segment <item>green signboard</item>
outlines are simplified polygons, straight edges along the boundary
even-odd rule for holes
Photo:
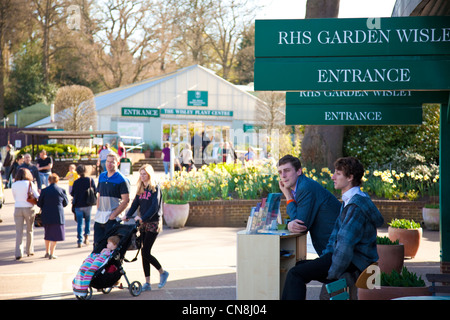
[[[416,89],[425,90],[450,90],[450,55],[448,56],[418,57],[381,57],[377,59],[370,57],[336,58],[263,58],[255,60],[255,90],[295,91],[304,90],[412,90]]]
[[[160,113],[159,109],[155,108],[141,108],[127,107],[123,107],[122,110],[122,116],[144,117],[159,117]]]
[[[223,116],[232,117],[233,115],[233,111],[223,110],[209,110],[185,109],[167,108],[163,108],[165,109],[161,109],[161,114],[178,115],[182,115],[203,116]]]
[[[206,91],[188,91],[187,98],[188,98],[187,105],[190,106],[208,106],[208,92]]]
[[[415,105],[338,105],[334,106],[312,105],[286,105],[286,125],[379,125],[415,125],[422,124],[422,107]]]
[[[449,91],[396,91],[392,90],[384,91],[370,91],[364,90],[360,91],[349,90],[345,91],[312,91],[290,92],[286,92],[286,104],[315,104],[325,105],[336,104],[400,104],[419,105],[425,103],[435,103],[439,104],[448,102],[449,98]]]
[[[350,19],[313,19],[291,20],[255,20],[255,57],[321,57],[328,56],[339,57],[364,56],[433,55],[450,54],[450,18],[445,16],[434,16],[431,17],[364,18]]]

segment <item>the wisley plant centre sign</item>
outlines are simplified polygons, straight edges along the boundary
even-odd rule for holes
[[[313,90],[384,90],[450,90],[447,80],[450,76],[450,18],[443,17],[409,17],[366,19],[314,19],[292,20],[257,20],[255,35],[255,90],[280,90],[284,91]]]

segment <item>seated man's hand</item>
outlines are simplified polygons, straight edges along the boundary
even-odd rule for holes
[[[296,219],[288,223],[288,230],[293,233],[300,233],[305,232],[307,231],[307,227],[305,226],[303,221]]]

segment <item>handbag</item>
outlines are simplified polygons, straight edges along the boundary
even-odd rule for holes
[[[43,226],[42,219],[42,215],[41,211],[35,215],[34,226],[37,227],[41,227]]]
[[[32,191],[32,187],[31,182],[29,182],[29,186],[27,194],[27,202],[28,202],[33,205],[36,205],[38,201],[36,197],[34,195]]]
[[[92,186],[92,179],[90,179],[90,185],[88,189],[86,191],[86,203],[89,207],[90,206],[96,205],[97,201],[97,196],[95,192],[93,187]]]

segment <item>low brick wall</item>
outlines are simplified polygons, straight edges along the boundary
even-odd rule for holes
[[[186,224],[187,226],[204,227],[241,227],[245,228],[251,210],[260,200],[217,200],[213,201],[202,201],[190,202],[190,208],[189,217]],[[380,200],[372,200],[383,215],[385,222],[384,226],[394,218],[399,218],[412,219],[417,222],[422,222],[422,209],[425,203],[420,201],[402,201]],[[286,200],[281,200],[281,211],[283,214],[283,218],[287,218],[286,211]]]

